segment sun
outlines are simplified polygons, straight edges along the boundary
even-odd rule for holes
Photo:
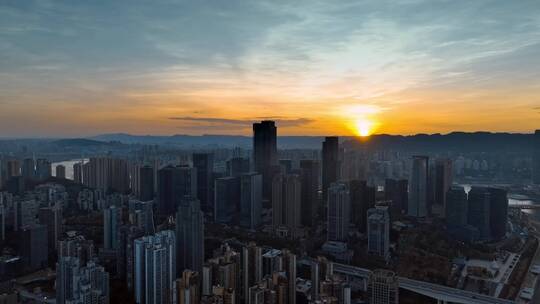
[[[356,131],[357,135],[362,137],[366,137],[372,134],[373,124],[374,123],[368,120],[363,119],[361,120],[357,120],[356,123]]]

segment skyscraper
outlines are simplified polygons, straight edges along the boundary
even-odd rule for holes
[[[318,194],[319,186],[319,173],[320,167],[318,162],[314,160],[301,160],[300,162],[301,192],[301,222],[303,226],[312,227],[318,214],[319,204]]]
[[[213,154],[209,153],[193,153],[192,157],[193,165],[197,172],[197,196],[201,203],[201,208],[204,212],[208,212],[212,211],[213,207],[213,168],[214,164],[213,159]]]
[[[227,175],[229,176],[236,177],[240,177],[241,174],[248,173],[250,170],[250,162],[248,158],[237,157],[233,157],[235,158],[232,158],[226,162],[227,171]]]
[[[262,175],[253,172],[244,174],[240,177],[240,184],[241,194],[240,198],[241,202],[240,219],[240,225],[245,228],[254,229],[258,227],[261,223],[262,201]]]
[[[109,286],[109,274],[100,266],[91,260],[85,265],[78,259],[74,257],[60,257],[56,268],[56,303],[61,304],[81,303],[104,304],[108,304],[110,295]]]
[[[385,270],[375,270],[370,274],[368,284],[368,296],[370,304],[399,304],[399,285],[398,278],[393,272]]]
[[[19,232],[18,240],[20,253],[23,260],[23,265],[26,270],[33,271],[46,267],[48,259],[48,242],[47,227],[44,225],[38,225],[34,224],[32,225],[23,227]]]
[[[48,179],[52,174],[52,169],[50,161],[46,159],[37,159],[36,162],[36,176],[38,180],[42,181]]]
[[[379,207],[369,209],[367,214],[368,248],[368,253],[374,255],[387,259],[389,251],[389,243],[390,221],[389,215],[387,207],[381,207],[377,206]]]
[[[204,229],[203,214],[200,208],[200,203],[198,199],[190,197],[185,197],[181,201],[176,216],[177,260],[177,273],[180,273],[187,269],[188,269],[202,273],[202,268],[204,260]]]
[[[490,194],[490,223],[491,237],[498,240],[504,237],[506,233],[506,225],[508,221],[508,202],[507,191],[501,188],[490,187],[488,190]]]
[[[468,221],[468,209],[467,194],[462,186],[453,186],[447,191],[446,198],[446,221],[449,228],[454,228],[463,227],[467,225]]]
[[[428,215],[428,178],[429,160],[427,156],[413,156],[410,184],[408,206],[408,215],[415,217],[424,217]]]
[[[184,166],[166,166],[158,171],[158,211],[163,216],[174,215],[182,199],[186,196],[197,198],[197,173],[195,168]]]
[[[121,223],[121,209],[113,205],[110,207],[103,210],[104,236],[104,249],[113,250],[117,249],[118,243],[118,230]]]
[[[145,236],[134,241],[134,262],[135,268],[134,287],[135,300],[137,304],[147,304],[170,303],[172,302],[173,283],[176,277],[175,235],[173,231],[169,230],[164,230],[152,236]]]
[[[540,130],[536,130],[533,138],[533,160],[532,179],[534,184],[540,185]]]
[[[57,178],[64,179],[66,178],[66,167],[63,165],[60,164],[56,166],[56,173],[55,175]]]
[[[434,189],[435,203],[438,207],[436,209],[441,211],[440,216],[444,217],[446,208],[446,193],[452,185],[453,177],[452,167],[452,163],[451,159],[442,158],[444,159],[437,159],[435,163],[435,180]]]
[[[141,201],[149,201],[154,199],[154,168],[150,166],[143,166],[139,168],[139,193],[140,191],[139,197]]]
[[[468,194],[468,221],[469,225],[477,228],[480,234],[480,238],[483,240],[488,240],[491,236],[490,230],[491,230],[490,216],[491,218],[490,209],[490,193],[487,188],[481,187],[473,187]]]
[[[49,254],[53,253],[58,247],[58,242],[62,234],[62,215],[60,206],[55,206],[51,207],[44,207],[39,209],[38,213],[38,217],[39,223],[47,227],[47,234],[48,242]]]
[[[274,121],[265,120],[258,123],[253,123],[253,158],[254,170],[258,173],[262,175],[262,192],[263,198],[268,199],[271,197],[271,188],[273,168],[278,165],[277,152],[277,128]]]
[[[82,162],[78,162],[73,165],[73,178],[76,183],[82,184],[83,182],[83,166]]]
[[[385,200],[391,200],[392,204],[390,212],[392,218],[395,218],[402,214],[408,212],[408,180],[404,179],[400,180],[392,179],[385,179],[385,186],[384,190],[385,194]]]
[[[182,277],[174,281],[174,303],[181,304],[199,304],[201,296],[200,288],[201,280],[199,273],[190,270],[186,270],[182,272]]]
[[[285,175],[279,174],[274,176],[272,187],[272,200],[273,222],[274,229],[279,229],[286,226],[290,237],[295,237],[297,234],[297,230],[301,225],[301,184],[300,177],[295,174],[287,174]]]
[[[368,186],[366,181],[356,180],[349,181],[350,201],[351,208],[350,209],[351,214],[350,214],[352,222],[356,225],[360,232],[366,232],[367,222],[368,209],[369,209],[375,206],[375,188]]]
[[[240,180],[236,177],[229,176],[229,177],[216,178],[214,188],[215,192],[214,203],[214,220],[219,223],[227,224],[231,224],[237,212],[237,208],[240,204]]]
[[[23,160],[22,172],[22,176],[26,179],[28,180],[32,180],[35,179],[36,171],[34,158],[27,158]]]
[[[149,201],[129,200],[129,215],[130,223],[136,226],[142,230],[145,235],[151,235],[155,233],[155,228],[153,216],[153,201]]]
[[[339,137],[326,137],[322,145],[322,183],[323,199],[327,201],[327,191],[331,184],[339,180],[340,175],[339,173],[340,169],[339,154]]]
[[[349,190],[346,184],[342,183],[332,183],[328,189],[328,214],[327,225],[328,241],[347,241],[349,229],[350,209],[350,197]]]

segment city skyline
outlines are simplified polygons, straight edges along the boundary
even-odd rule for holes
[[[540,116],[539,86],[540,6],[534,1],[507,2],[477,1],[473,3],[419,1],[366,2],[253,2],[235,1],[219,4],[199,2],[158,2],[152,5],[122,2],[94,4],[56,1],[10,2],[0,5],[0,137],[73,137],[122,132],[134,134],[170,135],[175,134],[251,134],[251,123],[263,119],[275,120],[281,135],[346,135],[440,133],[455,131],[483,131],[532,133]]]

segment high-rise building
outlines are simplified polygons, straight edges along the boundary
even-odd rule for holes
[[[279,165],[281,169],[281,172],[285,174],[289,174],[292,172],[293,168],[293,161],[290,159],[280,159],[279,161]]]
[[[199,274],[200,273],[189,270],[184,270],[181,278],[175,280],[174,285],[174,297],[173,302],[177,304],[199,304],[201,297],[200,286],[201,282]]]
[[[327,225],[328,241],[347,241],[348,237],[350,217],[350,194],[347,185],[343,183],[332,183],[328,189],[328,214]]]
[[[144,231],[139,227],[131,225],[124,225],[119,228],[118,244],[119,243],[116,256],[116,272],[120,279],[126,283],[127,290],[133,293],[134,287],[134,267],[135,269],[134,260],[134,240],[145,236]]]
[[[540,184],[540,130],[536,130],[533,138],[533,162],[532,175],[532,179],[534,184]]]
[[[340,175],[339,146],[339,137],[326,137],[322,145],[322,185],[323,199],[327,201],[327,191],[331,184],[339,180]]]
[[[55,169],[56,170],[55,175],[57,178],[64,179],[66,178],[66,167],[63,165],[60,164],[56,166]]]
[[[36,176],[38,180],[42,181],[48,179],[52,174],[52,170],[51,163],[49,160],[45,159],[37,159],[36,162]]]
[[[129,189],[129,169],[128,162],[124,159],[120,159],[108,157],[93,157],[86,163],[82,165],[83,170],[82,177],[84,185],[104,191],[112,190],[121,193],[126,193]]]
[[[150,201],[154,199],[154,168],[150,166],[143,166],[139,168],[139,197],[141,201]]]
[[[113,205],[110,207],[103,210],[104,238],[104,248],[108,250],[114,250],[118,248],[118,230],[121,224],[121,209]]]
[[[226,166],[227,176],[238,177],[240,177],[242,174],[247,173],[250,171],[250,162],[248,158],[237,157],[233,157],[235,158],[232,158],[226,162]]]
[[[241,195],[240,199],[241,203],[240,218],[240,225],[245,228],[254,229],[258,227],[261,223],[262,201],[262,175],[253,172],[244,174],[240,177],[240,183]]]
[[[350,215],[352,223],[363,233],[366,232],[367,222],[367,213],[368,209],[375,206],[375,188],[368,186],[366,181],[358,180],[349,180],[350,202],[350,209],[351,215]]]
[[[214,189],[215,193],[214,202],[214,218],[215,222],[226,224],[232,223],[240,203],[240,180],[236,177],[229,176],[229,177],[216,178]]]
[[[490,223],[491,237],[498,240],[504,237],[506,233],[506,227],[508,220],[508,202],[507,191],[501,188],[490,187],[488,190],[490,194]]]
[[[91,260],[85,265],[78,259],[74,257],[60,257],[57,264],[56,291],[56,303],[63,304],[81,304],[85,303],[100,304],[108,304],[110,295],[109,284],[109,274],[100,266]]]
[[[63,239],[59,241],[58,250],[58,257],[76,257],[83,265],[94,258],[94,245],[92,240],[87,240],[82,236],[71,231],[67,233],[68,237]]]
[[[244,301],[249,303],[249,289],[262,279],[263,275],[262,248],[257,246],[255,243],[251,243],[242,248],[241,255],[241,269],[242,273],[241,278],[241,286],[242,298]]]
[[[398,218],[402,213],[406,213],[408,209],[408,180],[404,179],[400,180],[392,179],[385,179],[385,186],[384,190],[385,194],[385,200],[392,201],[390,213],[392,218]]]
[[[73,179],[76,183],[83,184],[83,164],[82,162],[78,162],[73,165]]]
[[[484,240],[490,239],[491,235],[490,210],[490,193],[487,188],[481,187],[473,187],[468,194],[468,221],[469,225],[477,228],[480,234],[480,238]]]
[[[47,234],[49,253],[51,255],[58,247],[58,243],[60,238],[62,234],[62,215],[60,206],[55,206],[51,207],[44,207],[39,209],[38,213],[38,217],[39,223],[47,227]]]
[[[21,165],[19,160],[15,159],[12,159],[7,161],[6,166],[7,170],[6,179],[9,179],[13,177],[20,176],[21,174]]]
[[[153,216],[153,201],[149,201],[129,200],[129,216],[130,224],[134,225],[138,227],[143,231],[144,235],[151,235],[155,233],[155,228]]]
[[[188,269],[202,273],[202,268],[204,260],[204,229],[203,214],[200,208],[200,204],[199,200],[195,198],[185,197],[180,203],[176,216],[177,264],[177,273],[180,273],[187,269]]]
[[[368,244],[368,254],[375,255],[387,260],[389,252],[389,243],[390,221],[389,215],[387,207],[377,206],[376,208],[372,208],[368,210],[367,218]]]
[[[272,187],[272,196],[273,226],[276,231],[285,227],[288,229],[288,236],[293,237],[297,236],[297,231],[301,225],[301,184],[300,177],[295,174],[289,174],[285,175],[279,174],[274,176]]]
[[[398,278],[395,273],[387,270],[375,270],[370,274],[368,284],[368,292],[367,292],[370,304],[399,304],[399,285]]]
[[[186,196],[193,197],[197,197],[197,172],[195,168],[186,166],[166,166],[158,171],[158,210],[161,215],[165,216],[174,215],[182,199]]]
[[[283,267],[283,271],[285,272],[287,279],[287,304],[296,304],[296,281],[297,277],[296,264],[296,255],[288,250],[282,250]]]
[[[22,176],[26,179],[28,180],[32,180],[35,179],[36,175],[36,173],[35,162],[33,158],[27,158],[23,160],[22,172]]]
[[[410,182],[408,205],[408,215],[415,217],[424,217],[428,215],[428,180],[429,176],[428,172],[429,166],[429,160],[427,156],[413,156],[412,167]]]
[[[253,123],[253,158],[254,170],[258,173],[262,175],[262,194],[265,199],[269,199],[271,196],[271,188],[273,168],[278,165],[277,152],[277,128],[274,121],[266,121],[266,120],[259,123]]]
[[[314,160],[301,160],[300,163],[301,191],[301,220],[302,226],[311,227],[314,225],[318,213],[319,205],[318,193],[319,187],[319,173],[320,167],[318,162]]]
[[[463,227],[467,225],[468,221],[468,209],[467,194],[462,186],[453,186],[446,192],[446,221],[449,228],[458,227]]]
[[[436,209],[440,211],[440,216],[444,217],[446,208],[446,193],[452,185],[453,180],[452,161],[451,159],[444,158],[442,159],[437,159],[435,163],[435,173],[434,194]]]
[[[140,304],[172,303],[173,295],[173,284],[176,277],[175,236],[173,231],[169,230],[165,230],[159,232],[152,236],[145,236],[134,241],[134,262],[135,268],[134,287],[135,303]]]
[[[20,253],[23,260],[23,265],[26,270],[33,271],[46,267],[48,260],[48,246],[47,227],[44,225],[37,225],[24,226],[19,232],[18,240]]]
[[[197,197],[201,203],[201,208],[204,212],[208,212],[212,211],[213,207],[213,166],[214,168],[213,154],[209,153],[193,153],[192,157],[193,165],[197,172]]]

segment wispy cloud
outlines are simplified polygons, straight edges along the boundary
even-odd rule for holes
[[[171,117],[167,119],[174,120],[193,122],[200,122],[214,124],[234,125],[243,126],[248,126],[253,123],[259,120],[273,119],[279,127],[289,127],[305,125],[313,122],[315,120],[304,118],[296,118],[292,119],[269,117],[260,117],[253,119],[230,119],[210,117],[199,117],[186,116],[182,117]]]

